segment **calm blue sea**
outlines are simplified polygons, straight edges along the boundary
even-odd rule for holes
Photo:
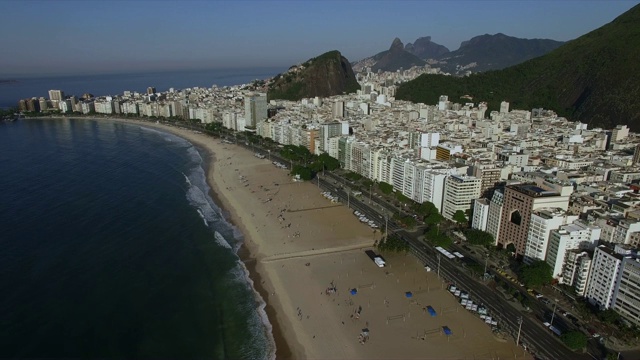
[[[256,295],[236,252],[242,240],[238,232],[221,217],[221,210],[210,198],[200,153],[187,141],[172,135],[139,127],[102,120],[59,120],[43,119],[0,123],[0,358],[29,357],[145,357],[180,358],[190,357],[259,359],[269,357],[273,348],[271,329],[263,310],[264,304]]]
[[[178,89],[193,87],[227,86],[248,83],[256,79],[266,79],[286,70],[286,68],[252,68],[248,69],[225,69],[157,72],[122,74],[85,75],[32,78],[17,78],[15,83],[0,83],[0,108],[15,107],[20,99],[35,97],[43,97],[48,98],[48,90],[55,89],[63,90],[66,95],[75,95],[79,97],[86,93],[90,93],[96,96],[121,94],[125,91],[132,91],[145,92],[148,86],[155,87],[157,91],[166,91],[171,87]]]

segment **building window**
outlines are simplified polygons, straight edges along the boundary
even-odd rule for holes
[[[515,210],[515,211],[511,213],[510,221],[515,224],[517,225],[521,225],[521,222],[522,218],[520,212],[517,210]]]

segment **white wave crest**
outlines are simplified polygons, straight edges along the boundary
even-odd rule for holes
[[[224,237],[224,236],[219,233],[220,232],[215,231],[214,236],[215,239],[218,244],[226,248],[231,249],[231,245],[229,243]]]
[[[205,217],[203,212],[199,209],[197,209],[197,211],[201,218],[203,219],[205,226],[208,226],[208,223]]]

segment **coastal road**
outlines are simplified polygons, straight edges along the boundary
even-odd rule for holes
[[[526,344],[539,358],[550,359],[590,359],[590,356],[572,352],[561,343],[558,338],[542,325],[542,321],[530,317],[511,306],[501,294],[479,283],[464,272],[460,271],[457,261],[443,256],[438,260],[438,253],[430,246],[403,232],[404,238],[410,245],[414,254],[437,272],[439,267],[440,275],[468,293],[473,300],[483,304],[489,311],[492,317],[499,319],[503,328],[516,337],[518,329],[518,318],[522,317],[523,321],[520,338],[521,344]]]
[[[575,353],[566,348],[555,335],[542,325],[543,321],[522,312],[511,306],[501,293],[495,291],[480,283],[459,268],[459,263],[443,256],[440,259],[440,275],[460,288],[468,292],[473,300],[483,304],[490,312],[491,316],[501,321],[501,326],[516,338],[518,329],[518,318],[522,316],[523,322],[519,341],[524,344],[540,358],[547,359],[591,359],[589,355]],[[417,239],[416,235],[407,232],[392,221],[389,221],[389,231],[396,233],[409,244],[413,253],[426,264],[438,272],[438,254],[433,247]],[[385,223],[378,211],[362,201],[352,196],[347,200],[348,195],[340,186],[320,178],[318,182],[322,190],[329,191],[338,196],[345,203],[349,202],[350,208],[358,210],[373,221]],[[558,313],[553,322],[561,328],[567,328],[566,324],[560,324],[561,320]],[[540,309],[538,314],[541,320],[544,315],[544,309]]]

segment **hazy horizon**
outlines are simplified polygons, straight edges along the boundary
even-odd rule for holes
[[[453,50],[458,50],[460,43],[478,35],[502,33],[519,38],[540,38],[566,41],[574,39],[604,25],[640,2],[636,1],[351,1],[347,2],[329,1],[142,1],[128,2],[104,1],[0,1],[0,10],[6,17],[0,24],[0,45],[7,55],[0,59],[0,79],[40,76],[56,76],[78,74],[103,74],[214,69],[288,67],[331,50],[338,50],[352,62],[388,49],[393,39],[398,37],[406,44],[424,36],[431,36],[432,41]]]

